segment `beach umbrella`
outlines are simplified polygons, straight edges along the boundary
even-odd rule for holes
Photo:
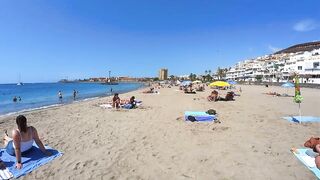
[[[229,80],[226,82],[232,85],[238,84],[237,83],[237,82],[233,80]]]
[[[299,122],[301,122],[301,109],[300,105],[303,99],[303,97],[301,95],[300,87],[299,82],[299,78],[297,74],[295,77],[295,91],[294,102],[298,103],[299,105],[299,114],[300,118]]]
[[[295,87],[295,84],[294,84],[290,82],[287,82],[281,85],[281,87],[287,88],[291,88]]]
[[[184,86],[188,86],[193,82],[189,81],[184,81],[179,85]]]
[[[214,81],[216,82],[211,82],[213,83],[209,84],[209,86],[213,86],[222,87],[230,86],[230,84],[224,81]]]
[[[281,87],[283,87],[287,89],[286,92],[287,95],[288,93],[288,88],[292,88],[295,87],[295,84],[294,84],[290,82],[287,82],[281,85]]]
[[[196,80],[191,83],[196,84],[202,83],[202,81],[198,80]]]

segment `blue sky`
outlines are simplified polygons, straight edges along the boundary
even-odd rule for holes
[[[298,43],[320,40],[320,0],[264,0],[159,0],[155,1],[149,0],[92,0],[88,1],[74,0],[56,0],[52,1],[34,0],[1,0],[0,5],[0,83],[17,82],[20,73],[24,82],[51,82],[67,77],[71,79],[102,76],[106,76],[111,69],[113,75],[134,76],[157,76],[158,69],[162,67],[169,68],[169,73],[176,75],[195,73],[202,73],[207,70],[215,71],[217,67],[228,67],[241,60],[271,53],[279,49]]]

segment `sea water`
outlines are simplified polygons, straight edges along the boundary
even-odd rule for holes
[[[112,95],[114,93],[123,93],[135,90],[143,87],[143,83],[120,83],[117,85],[104,85],[100,83],[28,83],[19,86],[15,84],[0,84],[0,115],[22,111],[48,107],[53,106],[57,106],[65,104],[97,97],[108,96]],[[78,93],[75,100],[73,98],[73,92],[75,89]],[[63,96],[62,101],[58,96],[58,91],[61,91]],[[18,98],[17,102],[13,102],[14,95]],[[22,100],[20,102],[18,97]]]

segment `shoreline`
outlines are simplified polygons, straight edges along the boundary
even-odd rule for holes
[[[58,107],[60,107],[72,104],[79,103],[83,102],[92,101],[96,99],[99,99],[113,96],[113,93],[109,94],[103,95],[101,95],[93,97],[90,97],[73,101],[68,101],[64,103],[57,103],[34,108],[19,110],[20,111],[9,112],[4,114],[0,114],[0,119],[3,118],[16,115],[22,113],[30,113],[34,111],[46,110],[47,109]],[[120,95],[136,91],[147,88],[146,84],[142,83],[140,83],[144,86],[138,87],[140,88],[134,90],[121,93],[118,94]]]

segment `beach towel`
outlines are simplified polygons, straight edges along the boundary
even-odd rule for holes
[[[319,180],[320,178],[320,171],[316,166],[315,162],[315,158],[313,157],[308,156],[306,153],[306,152],[311,149],[298,149],[294,152],[293,153],[306,167],[316,175]]]
[[[110,104],[102,104],[100,105],[99,106],[106,109],[111,109],[112,107],[112,105]]]
[[[13,176],[8,169],[7,167],[6,169],[0,170],[0,180],[4,180],[11,179]]]
[[[12,174],[15,178],[19,178],[17,177],[23,176],[31,172],[41,166],[53,160],[58,157],[62,156],[62,153],[46,145],[46,149],[52,154],[51,156],[47,156],[42,153],[35,143],[34,143],[31,151],[26,153],[21,159],[21,160],[23,164],[23,168],[19,170],[15,168],[16,161],[16,157],[8,154],[5,149],[0,149],[1,159]]]
[[[300,116],[291,116],[289,117],[282,117],[285,119],[289,121],[290,122],[302,123],[305,122],[320,122],[320,117],[308,116],[301,116],[301,119]]]
[[[212,121],[216,120],[216,116],[214,115],[210,115],[205,112],[200,112],[186,111],[185,114],[185,120],[187,121],[191,121],[188,118],[188,116],[190,116],[194,117],[196,121],[201,121],[203,122],[208,121]]]

